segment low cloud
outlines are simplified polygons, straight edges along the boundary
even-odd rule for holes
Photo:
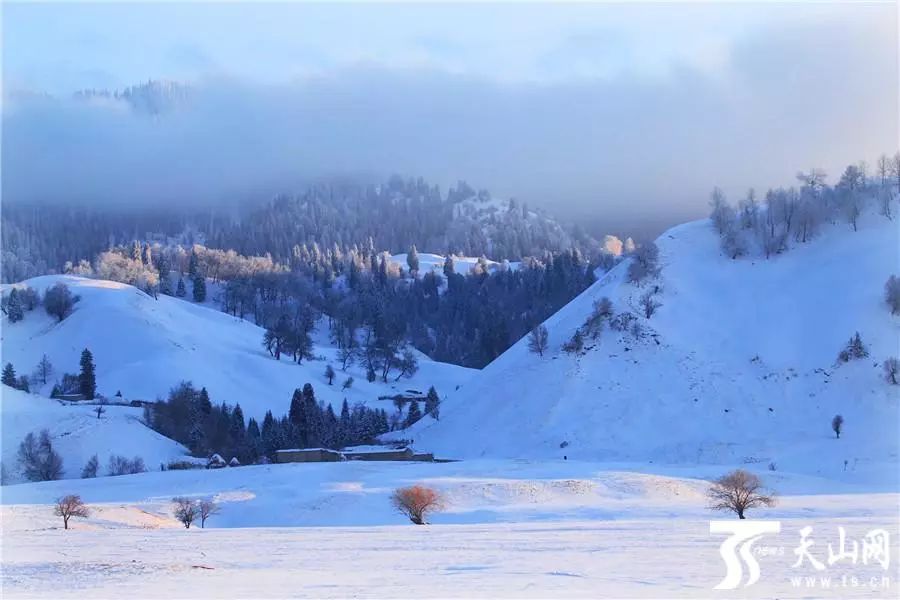
[[[663,77],[621,74],[548,83],[504,83],[437,70],[392,69],[375,66],[346,68],[287,84],[265,85],[225,79],[191,84],[191,97],[180,107],[156,116],[136,112],[124,103],[8,93],[3,106],[3,201],[95,203],[103,205],[203,205],[265,198],[322,177],[351,176],[373,181],[392,173],[425,177],[446,187],[459,179],[573,217],[602,219],[610,230],[626,230],[643,220],[674,221],[703,214],[709,189],[716,184],[735,194],[749,187],[790,183],[794,171],[816,165],[835,173],[846,162],[873,158],[896,149],[898,90],[895,28],[863,22],[766,31],[734,43],[715,71],[676,65]],[[201,53],[185,47],[192,60],[207,60]]]

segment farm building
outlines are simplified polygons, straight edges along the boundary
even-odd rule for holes
[[[337,462],[345,459],[340,452],[332,450],[320,448],[314,448],[312,449],[291,449],[277,450],[275,454],[276,462],[281,463],[316,462]]]
[[[336,462],[344,460],[377,461],[425,461],[430,462],[434,460],[433,454],[417,454],[411,449],[407,447],[394,448],[389,446],[371,445],[350,447],[340,451],[319,448],[311,449],[294,449],[278,450],[275,455],[277,463],[320,462]]]

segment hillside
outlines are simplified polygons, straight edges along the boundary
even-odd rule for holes
[[[101,474],[105,474],[109,456],[114,454],[131,458],[140,455],[149,469],[157,470],[160,463],[183,457],[187,452],[186,448],[146,427],[141,421],[141,409],[121,406],[106,406],[102,418],[98,419],[93,406],[68,406],[56,401],[3,386],[0,402],[0,433],[4,483],[22,481],[16,463],[18,445],[29,432],[38,432],[43,429],[48,429],[55,448],[63,458],[64,479],[78,478],[84,465],[95,453],[99,457]]]
[[[46,352],[60,377],[62,372],[77,372],[81,349],[90,348],[97,366],[98,392],[110,398],[120,390],[126,400],[153,400],[166,397],[170,388],[184,379],[207,388],[213,402],[240,403],[246,417],[261,419],[268,408],[277,416],[287,412],[293,390],[308,382],[314,386],[318,399],[332,404],[338,412],[345,397],[350,404],[359,402],[394,411],[391,401],[377,398],[411,389],[424,392],[433,384],[443,399],[449,396],[476,371],[433,361],[420,354],[419,371],[412,379],[367,382],[363,370],[355,366],[342,373],[323,326],[315,335],[314,360],[298,365],[287,358],[277,362],[262,346],[263,328],[218,311],[162,294],[157,300],[130,285],[72,276],[44,276],[22,282],[41,292],[58,281],[64,281],[81,298],[71,315],[59,324],[39,307],[17,323],[3,322],[2,342],[3,362],[12,362],[20,374],[28,374]],[[338,373],[333,386],[328,386],[323,372],[329,361]],[[341,383],[350,375],[355,379],[350,390],[341,390]],[[41,392],[49,396],[49,382]]]
[[[845,469],[884,475],[877,463],[898,460],[898,394],[882,378],[881,361],[897,353],[899,324],[881,301],[886,278],[897,271],[897,224],[867,213],[855,234],[844,224],[828,226],[816,240],[768,260],[748,258],[732,261],[721,255],[717,237],[706,220],[673,227],[659,238],[661,277],[638,286],[625,282],[628,261],[614,269],[546,322],[550,348],[543,358],[529,352],[523,339],[486,368],[445,405],[440,423],[420,423],[411,431],[418,447],[454,457],[516,457],[704,463],[771,463],[778,469],[838,475]],[[658,285],[661,306],[651,319],[639,318],[643,331],[639,338],[605,327],[599,341],[587,340],[582,356],[567,355],[559,348],[590,315],[594,301],[609,296],[617,314],[627,310],[640,315],[639,298],[649,287]],[[836,365],[836,356],[856,330],[869,347],[869,358]],[[845,432],[837,441],[829,425],[837,413],[845,416]]]

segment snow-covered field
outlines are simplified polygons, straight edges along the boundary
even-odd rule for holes
[[[723,535],[709,533],[710,518],[730,518],[705,509],[703,478],[718,474],[721,469],[582,463],[571,461],[475,461],[452,463],[347,463],[245,467],[225,470],[151,473],[113,478],[28,484],[3,488],[3,597],[179,597],[188,589],[193,597],[709,597],[726,572],[718,552]],[[824,573],[792,566],[801,528],[811,524],[815,530],[813,554],[824,560],[828,542],[836,547],[839,525],[856,540],[877,527],[890,530],[896,554],[898,494],[885,492],[878,483],[843,482],[779,473],[762,473],[767,482],[782,493],[778,507],[756,511],[752,516],[782,521],[782,533],[765,537],[759,546],[782,549],[783,554],[761,555],[761,582],[740,592],[740,597],[889,597],[890,590],[854,588],[824,590],[793,587],[790,577],[850,574],[860,579],[898,576],[894,562],[886,571],[876,564],[838,565]],[[442,491],[448,506],[424,527],[412,526],[390,508],[387,496],[394,487],[420,481]],[[205,530],[185,530],[172,518],[168,501],[175,494],[212,497],[221,503],[222,513],[211,518]],[[62,493],[80,493],[94,511],[89,519],[75,520],[65,532],[48,503]]]

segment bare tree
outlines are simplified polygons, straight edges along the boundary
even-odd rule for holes
[[[832,420],[831,426],[836,435],[836,438],[839,439],[843,427],[844,419],[841,415],[837,414]]]
[[[661,305],[655,298],[653,290],[649,290],[640,297],[640,304],[643,309],[645,317],[649,319]]]
[[[537,353],[542,357],[545,351],[547,351],[549,343],[549,336],[547,328],[543,325],[538,325],[530,331],[528,341],[528,349],[533,353]]]
[[[97,454],[94,454],[85,465],[82,470],[81,477],[84,478],[94,478],[97,476],[99,467],[99,460]]]
[[[423,525],[428,514],[441,509],[443,505],[443,500],[437,491],[420,485],[396,489],[391,498],[391,502],[397,510],[408,517],[413,524]]]
[[[38,364],[35,370],[35,377],[39,379],[42,384],[46,384],[53,371],[53,367],[51,362],[46,354],[43,354],[41,360]]]
[[[884,374],[886,381],[893,385],[898,385],[898,373],[900,373],[900,360],[894,356],[885,360],[883,364]]]
[[[18,461],[26,478],[30,481],[48,481],[61,479],[63,471],[63,462],[61,457],[53,448],[48,429],[43,429],[37,438],[31,431],[20,444],[18,451]]]
[[[219,514],[220,508],[217,503],[210,499],[204,499],[199,502],[199,515],[201,523],[201,528],[205,528],[205,523],[208,518],[213,515]]]
[[[57,499],[53,514],[62,518],[64,522],[64,529],[68,529],[68,523],[70,518],[75,517],[85,518],[89,516],[89,511],[81,499],[79,495],[67,495]]]
[[[709,507],[714,510],[725,510],[735,512],[740,519],[745,519],[745,513],[748,509],[763,506],[774,506],[775,499],[773,494],[764,489],[762,482],[758,476],[744,470],[738,469],[727,474],[715,480],[707,492],[710,503]]]
[[[328,381],[328,385],[332,385],[335,376],[335,372],[332,366],[328,363],[325,370],[325,377]]]
[[[175,518],[179,520],[188,530],[191,525],[199,514],[200,510],[199,504],[195,501],[189,498],[183,497],[176,497],[172,499],[173,507],[173,511]]]
[[[45,292],[44,301],[44,306],[47,313],[57,318],[60,322],[66,318],[71,312],[75,303],[79,298],[71,293],[67,285],[59,281]]]

